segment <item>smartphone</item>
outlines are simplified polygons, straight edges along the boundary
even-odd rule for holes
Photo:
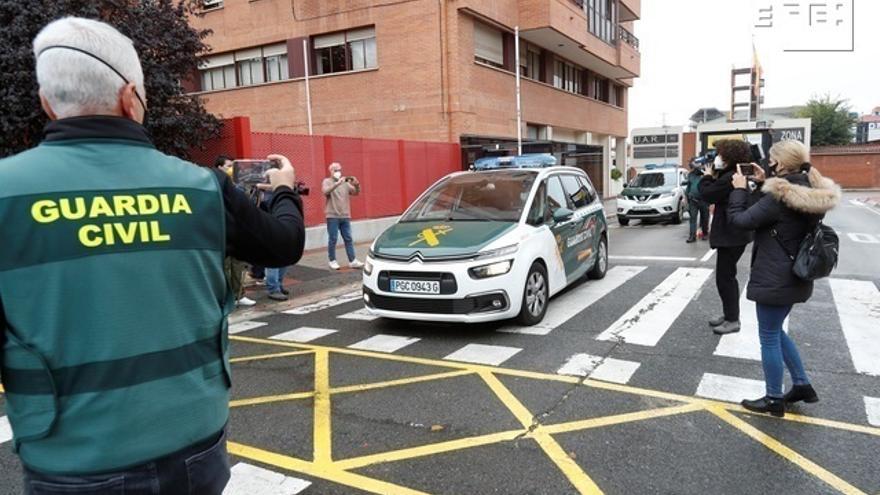
[[[753,164],[749,163],[741,163],[737,165],[739,169],[744,176],[751,176],[755,175],[754,166]]]
[[[275,162],[263,159],[242,159],[233,161],[233,180],[236,184],[240,184],[248,186],[267,182],[266,172],[271,169],[277,166]]]

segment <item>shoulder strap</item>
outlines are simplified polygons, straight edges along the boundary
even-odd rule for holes
[[[785,254],[793,261],[795,260],[795,256],[789,253],[782,241],[774,225],[774,227],[770,229],[770,234],[779,244],[779,245]]]

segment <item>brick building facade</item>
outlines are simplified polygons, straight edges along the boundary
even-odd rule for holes
[[[640,69],[638,41],[632,34],[632,25],[639,17],[641,0],[208,0],[203,16],[192,19],[193,26],[214,30],[208,41],[212,48],[199,74],[189,82],[189,89],[204,96],[208,110],[224,117],[249,116],[254,130],[307,134],[306,69],[314,134],[455,142],[461,143],[465,164],[487,154],[512,152],[516,143],[515,67],[514,28],[520,26],[520,63],[522,73],[522,132],[526,152],[553,152],[565,163],[585,168],[599,188],[607,192],[607,179],[614,155],[624,157],[627,132],[627,93]]]

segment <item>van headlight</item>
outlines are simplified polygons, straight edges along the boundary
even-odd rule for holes
[[[518,245],[514,244],[500,248],[478,253],[475,259],[477,260],[486,259],[504,256],[509,255],[516,253],[518,249]]]
[[[371,257],[367,257],[363,268],[363,273],[369,276],[372,274],[374,266],[373,265]]]
[[[468,270],[470,276],[474,279],[483,279],[503,275],[509,272],[512,268],[513,260],[502,261],[493,263],[472,268]]]

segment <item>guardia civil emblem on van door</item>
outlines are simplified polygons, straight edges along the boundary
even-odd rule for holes
[[[409,244],[409,248],[420,244],[424,242],[430,247],[435,247],[441,245],[440,237],[448,235],[452,231],[454,230],[452,226],[446,225],[439,225],[424,229],[417,235],[416,240]]]

